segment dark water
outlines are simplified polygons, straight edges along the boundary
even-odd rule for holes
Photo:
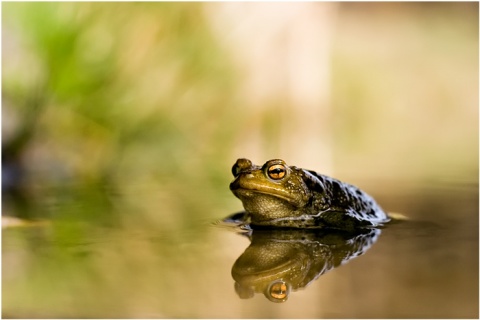
[[[193,220],[181,229],[153,224],[149,226],[83,226],[81,222],[63,222],[62,226],[48,224],[9,228],[3,231],[2,269],[3,317],[70,317],[175,318],[179,317],[210,318],[478,318],[478,185],[438,184],[405,188],[392,194],[378,194],[377,199],[387,211],[391,208],[408,216],[410,220],[355,234],[316,232],[257,231],[249,233],[213,225],[211,219]]]

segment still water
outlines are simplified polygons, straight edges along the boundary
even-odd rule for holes
[[[408,186],[395,191],[371,192],[388,212],[391,207],[407,216],[410,220],[390,224],[381,229],[371,229],[360,233],[263,231],[247,232],[213,223],[214,219],[196,218],[196,213],[182,228],[163,226],[160,222],[147,225],[94,225],[79,221],[67,221],[7,228],[3,230],[2,267],[2,317],[47,318],[109,318],[113,317],[130,318],[336,318],[478,318],[478,184],[427,184]],[[71,202],[72,209],[78,209],[83,204]]]

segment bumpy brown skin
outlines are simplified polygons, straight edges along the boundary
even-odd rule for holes
[[[301,228],[330,228],[348,230],[364,227],[377,226],[390,220],[385,213],[369,195],[354,186],[312,171],[302,169],[292,166],[287,166],[283,160],[277,159],[267,161],[262,167],[255,165],[248,159],[238,159],[232,168],[232,172],[235,178],[230,185],[231,190],[242,202],[252,226],[267,226]]]

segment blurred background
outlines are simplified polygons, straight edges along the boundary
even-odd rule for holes
[[[125,280],[120,291],[104,274],[114,266],[113,274],[122,275],[136,266],[119,266],[126,253],[132,264],[162,265],[154,256],[166,255],[173,264],[183,261],[172,246],[185,246],[185,239],[199,241],[209,236],[196,228],[242,208],[228,189],[231,167],[237,158],[245,157],[260,165],[272,158],[282,158],[289,164],[314,170],[363,186],[374,195],[392,194],[419,184],[458,183],[478,187],[478,29],[478,3],[60,3],[2,3],[2,144],[3,304],[5,315],[25,317],[112,316],[119,306],[110,300],[84,299],[100,313],[75,307],[77,293],[90,293],[92,283],[103,283],[98,291],[121,302],[122,316],[149,316],[151,306],[153,315],[198,317],[198,310],[185,313],[167,312],[170,304],[159,305],[160,313],[141,294],[131,298],[129,286],[144,287],[135,280]],[[68,277],[71,271],[79,277],[74,290],[66,284],[57,284],[48,295],[43,292],[53,275]],[[149,233],[161,236],[155,244],[136,246],[125,239]],[[92,255],[86,244],[108,242],[102,254]],[[385,200],[394,212],[405,208],[394,200]],[[58,296],[64,296],[63,308],[58,306]]]

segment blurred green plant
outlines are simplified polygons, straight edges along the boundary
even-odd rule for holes
[[[212,39],[202,15],[201,4],[145,3],[5,3],[3,7],[4,24],[3,97],[4,108],[18,120],[19,125],[13,131],[12,138],[3,142],[3,157],[22,164],[27,181],[22,181],[24,187],[30,190],[33,199],[45,199],[45,194],[40,191],[48,186],[57,188],[54,194],[87,194],[102,192],[127,195],[131,187],[146,184],[151,186],[148,202],[162,201],[159,193],[175,190],[177,200],[170,205],[193,208],[202,202],[202,196],[191,193],[194,188],[213,193],[222,190],[227,183],[223,168],[219,168],[227,154],[222,146],[234,132],[233,111],[232,77],[227,58]],[[118,196],[115,201],[135,202]],[[23,213],[28,217],[35,217],[33,213]],[[83,193],[77,189],[91,190]]]

